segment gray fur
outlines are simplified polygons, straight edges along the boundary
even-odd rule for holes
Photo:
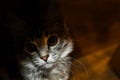
[[[67,80],[69,79],[69,75],[71,64],[71,59],[69,56],[73,49],[73,43],[69,34],[69,30],[65,27],[64,22],[62,18],[58,4],[56,1],[57,0],[50,0],[50,4],[48,8],[48,11],[45,18],[45,23],[44,23],[41,25],[34,26],[26,25],[29,23],[23,24],[26,26],[22,29],[21,27],[20,30],[16,29],[17,31],[14,33],[18,32],[19,34],[14,35],[17,36],[16,39],[16,45],[15,45],[17,49],[16,51],[18,52],[17,55],[18,60],[20,64],[20,68],[22,76],[23,76],[24,80]],[[37,44],[37,51],[31,52],[32,53],[27,53],[26,50],[23,50],[24,44],[27,42],[31,42],[35,43],[36,46]],[[56,44],[53,46],[49,46],[46,41],[50,36],[57,36],[58,39]],[[45,62],[41,57],[46,56],[48,55],[50,55],[49,56]],[[12,28],[14,28],[18,25],[14,25],[12,26],[16,26]],[[19,20],[18,22],[20,22]],[[20,24],[22,24],[21,22]],[[17,38],[18,37],[20,38]]]
[[[29,57],[27,58],[23,61],[22,61],[21,65],[22,69],[21,67],[21,73],[23,76],[25,80],[68,80],[69,76],[70,69],[71,65],[71,58],[68,56],[71,51],[72,51],[73,45],[72,41],[70,40],[65,40],[63,41],[58,41],[58,43],[54,46],[53,46],[49,49],[48,50],[48,54],[51,56],[49,56],[47,61],[45,61],[41,59],[40,60],[40,55],[37,54],[37,52],[35,52],[36,54],[30,58]],[[59,50],[58,48],[59,46]]]

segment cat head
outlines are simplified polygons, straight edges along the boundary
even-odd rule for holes
[[[17,55],[18,61],[24,62],[28,60],[32,62],[34,65],[38,66],[42,66],[48,64],[53,64],[61,60],[66,58],[72,50],[73,49],[73,45],[72,40],[69,34],[69,30],[65,25],[63,20],[60,14],[58,7],[58,4],[57,6],[55,2],[54,4],[54,0],[51,0],[50,5],[49,4],[47,15],[45,17],[44,23],[40,24],[33,24],[25,21],[19,18],[18,17],[11,14],[8,14],[9,18],[7,19],[10,19],[8,24],[11,26],[11,30],[13,33],[15,41],[15,48]]]
[[[57,23],[48,24],[43,26],[35,27],[37,26],[33,27],[33,26],[26,28],[26,31],[20,31],[19,34],[15,34],[18,35],[15,39],[16,40],[15,42],[17,53],[17,57],[23,62],[27,60],[28,59],[36,65],[38,66],[42,66],[46,64],[56,63],[56,62],[61,60],[67,57],[72,50],[73,49],[73,45],[72,40],[69,34],[69,31],[64,24],[59,23],[55,22]],[[27,27],[27,25],[24,26]],[[25,30],[24,28],[23,30]]]
[[[47,62],[47,64],[56,63],[56,62],[61,60],[67,57],[72,50],[73,46],[73,44],[70,36],[65,28],[66,27],[63,27],[59,24],[55,24],[51,25],[50,27],[50,25],[41,29],[37,29],[37,31],[32,31],[36,33],[32,33],[32,36],[27,39],[27,41],[25,41],[24,46],[24,54],[30,55],[29,56],[33,61],[35,65],[40,66],[45,65]]]

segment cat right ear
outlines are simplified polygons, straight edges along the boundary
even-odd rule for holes
[[[24,22],[26,21],[24,21],[16,16],[17,15],[11,14],[13,13],[8,13],[6,18],[7,24],[8,29],[10,30],[13,36],[21,36],[25,34],[27,29],[25,28],[27,28],[27,24]]]

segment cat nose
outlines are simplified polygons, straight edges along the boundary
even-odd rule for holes
[[[50,55],[45,55],[47,56],[42,56],[41,59],[45,61],[47,61],[47,60],[49,56]]]

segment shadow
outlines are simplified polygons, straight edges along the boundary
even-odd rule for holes
[[[8,13],[12,13],[13,15],[18,17],[26,22],[31,25],[37,26],[42,24],[44,21],[44,20],[49,3],[49,0],[28,0],[30,1],[24,0],[1,0],[0,3],[0,38],[1,36],[0,41],[0,47],[1,45],[0,50],[0,80],[23,80],[20,74],[19,67],[18,63],[17,63],[15,51],[16,51],[15,48],[15,39],[14,41],[15,37],[12,35],[16,35],[18,33],[13,33],[10,26],[13,24],[8,24],[8,23],[13,20],[11,18],[9,21],[8,17]],[[20,27],[16,26],[16,30],[17,29]],[[14,28],[13,31],[15,30]]]
[[[120,61],[119,63],[120,59],[120,46],[118,46],[111,59],[109,64],[112,69],[116,74],[120,79]]]

